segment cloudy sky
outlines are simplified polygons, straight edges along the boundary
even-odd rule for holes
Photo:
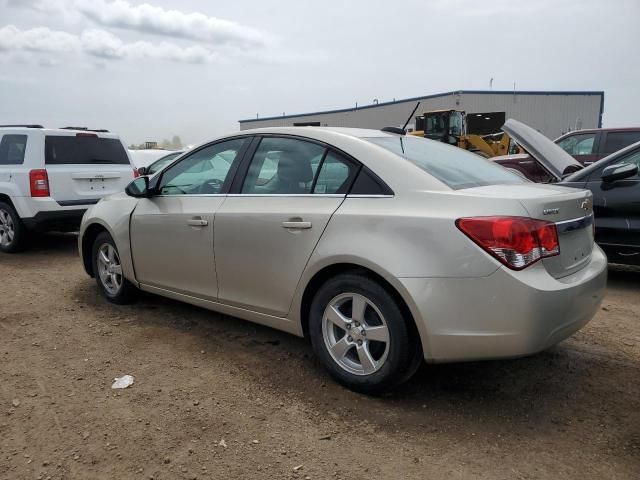
[[[197,143],[238,129],[238,119],[322,110],[389,100],[461,89],[488,89],[490,78],[494,78],[493,88],[539,90],[605,90],[604,126],[640,125],[640,63],[637,56],[640,43],[640,0],[406,0],[399,2],[376,0],[236,0],[232,1],[154,0],[145,3],[134,0],[0,0],[0,123],[32,122],[48,126],[79,125],[107,128],[121,134],[127,142],[158,140],[177,134],[187,143]]]

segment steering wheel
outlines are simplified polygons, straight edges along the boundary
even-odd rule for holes
[[[199,194],[212,194],[219,193],[223,185],[223,181],[216,179],[208,179],[199,186],[198,191]]]

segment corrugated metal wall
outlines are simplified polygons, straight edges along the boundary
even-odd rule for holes
[[[271,126],[291,126],[295,123],[304,122],[320,122],[322,126],[354,127],[380,129],[385,126],[402,126],[418,101],[422,102],[416,114],[429,110],[446,109],[459,109],[470,113],[493,112],[506,112],[506,118],[514,118],[531,126],[553,139],[568,131],[583,128],[595,128],[599,127],[603,92],[467,92],[463,91],[407,100],[332,112],[309,114],[241,121],[240,126],[241,130]]]

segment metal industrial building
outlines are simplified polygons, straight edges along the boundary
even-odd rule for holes
[[[602,116],[604,107],[604,92],[600,91],[488,91],[462,90],[343,109],[273,117],[239,120],[241,130],[271,126],[328,126],[368,128],[379,129],[386,126],[402,126],[418,102],[421,102],[415,116],[431,110],[448,109],[463,110],[468,114],[488,112],[504,112],[506,118],[514,118],[531,126],[553,139],[571,130],[601,127]],[[410,125],[414,124],[416,119],[412,118]]]

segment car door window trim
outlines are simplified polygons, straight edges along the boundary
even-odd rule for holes
[[[238,166],[234,180],[228,192],[228,196],[262,196],[267,197],[290,196],[305,196],[316,197],[323,196],[344,197],[348,196],[359,174],[363,167],[362,163],[347,153],[332,145],[316,139],[298,135],[274,133],[264,133],[255,135],[251,143],[246,150],[242,159]],[[261,143],[264,138],[283,138],[294,139],[316,144],[326,149],[314,175],[311,191],[314,189],[324,161],[329,152],[338,156],[347,163],[351,163],[354,169],[353,175],[348,186],[343,194],[258,194],[242,193],[242,188],[248,174],[251,163]],[[391,190],[384,182],[386,189]]]

